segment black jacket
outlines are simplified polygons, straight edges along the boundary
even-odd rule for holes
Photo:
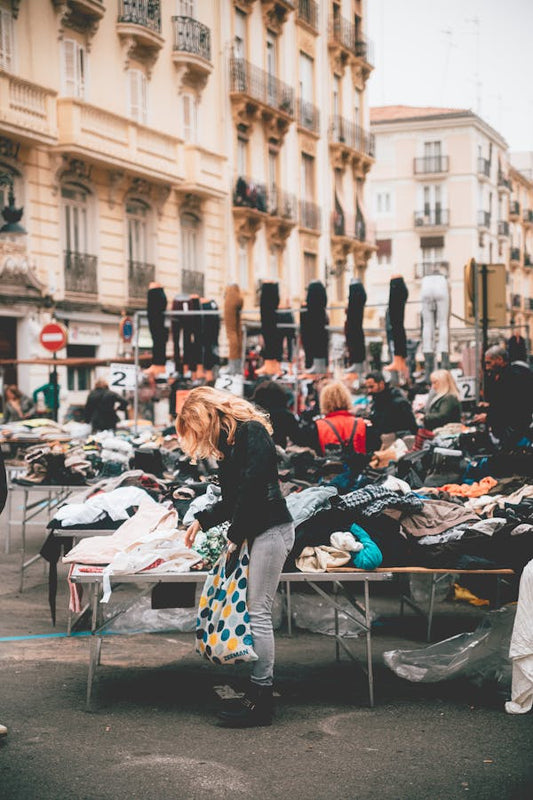
[[[7,495],[7,480],[3,456],[0,450],[0,515],[6,503]]]
[[[291,522],[291,517],[280,491],[275,447],[273,441],[265,427],[258,421],[253,420],[238,424],[234,445],[228,445],[226,435],[222,436],[218,446],[224,455],[219,467],[219,477],[222,494],[222,499],[207,509],[199,512],[195,515],[204,531],[227,520],[232,521],[227,537],[238,546],[246,539],[249,546],[257,535],[276,525]]]
[[[529,430],[532,421],[533,403],[533,372],[526,367],[518,364],[509,364],[500,374],[498,380],[491,381],[488,386],[487,397],[490,405],[487,415],[487,421],[488,427],[503,447],[513,447]]]
[[[86,422],[91,424],[93,431],[114,430],[119,419],[115,410],[117,406],[121,410],[126,410],[127,406],[127,402],[117,394],[105,388],[98,388],[90,391],[84,411],[84,417]]]
[[[385,386],[383,391],[373,395],[373,403],[370,418],[377,434],[405,431],[416,433],[417,427],[416,421],[409,402],[401,390],[396,387]]]

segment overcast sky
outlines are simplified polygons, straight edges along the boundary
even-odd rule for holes
[[[533,0],[400,0],[367,0],[368,34],[375,44],[374,70],[368,83],[368,98],[370,106],[396,104],[463,108],[471,108],[503,135],[512,151],[533,150]]]

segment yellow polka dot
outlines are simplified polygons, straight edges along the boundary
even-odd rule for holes
[[[204,608],[207,604],[207,597],[203,595],[202,595],[199,602],[199,606],[200,608]]]
[[[223,618],[226,619],[229,617],[232,611],[232,607],[229,605],[227,605],[224,609],[222,613]]]
[[[214,614],[218,609],[219,605],[219,603],[217,602],[213,602],[212,606],[212,610]]]
[[[234,651],[237,647],[238,643],[237,638],[233,637],[229,639],[227,643],[227,647],[230,651]]]
[[[232,580],[227,590],[229,595],[230,595],[234,592],[236,587],[236,582]]]
[[[220,576],[217,575],[214,577],[213,584],[216,588],[219,585],[220,581]]]
[[[213,647],[217,642],[217,636],[216,634],[212,634],[209,638],[208,643],[209,641],[209,645]]]

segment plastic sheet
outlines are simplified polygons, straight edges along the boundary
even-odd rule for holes
[[[429,606],[431,592],[432,578],[431,574],[409,574],[409,581],[410,595],[414,602],[425,607]],[[442,579],[440,579],[436,585],[435,592],[435,602],[443,602],[450,593],[452,585],[456,580],[456,576],[450,573],[442,575]]]
[[[111,633],[124,634],[170,632],[193,633],[196,627],[197,609],[203,585],[199,583],[196,588],[196,599],[194,608],[152,609],[150,596],[139,597],[133,604],[123,603],[117,603],[105,611],[105,620],[118,613],[118,615],[105,629]],[[275,597],[273,608],[273,624],[275,631],[281,627],[283,612],[283,601],[279,591]]]
[[[291,613],[293,622],[300,629],[331,636],[335,635],[335,619],[334,608],[319,596],[291,593]],[[339,634],[347,638],[354,638],[364,633],[364,628],[345,613],[339,610]],[[347,599],[339,595],[337,603],[347,610],[364,624],[364,616],[351,606]],[[371,620],[375,619],[375,614],[371,613]]]
[[[418,650],[398,650],[386,651],[383,655],[385,664],[400,677],[413,682],[437,682],[459,677],[467,677],[480,684],[486,681],[495,681],[503,687],[509,687],[511,680],[511,666],[508,653],[516,606],[510,605],[487,613],[475,631],[458,635]]]

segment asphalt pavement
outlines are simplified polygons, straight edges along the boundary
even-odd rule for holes
[[[9,734],[0,744],[0,800],[213,800],[230,798],[312,800],[452,800],[463,796],[480,800],[530,800],[533,795],[533,714],[515,717],[504,714],[505,690],[493,684],[480,687],[465,679],[429,684],[414,684],[396,677],[383,663],[382,651],[424,647],[424,621],[412,614],[400,619],[396,586],[373,587],[373,608],[377,615],[373,634],[376,696],[375,708],[369,708],[365,675],[345,656],[336,664],[333,638],[298,630],[290,637],[284,625],[277,634],[276,717],[273,727],[239,731],[218,728],[215,713],[222,687],[241,690],[246,680],[246,667],[214,667],[194,654],[193,634],[180,632],[111,636],[105,639],[95,685],[92,711],[86,711],[85,702],[90,635],[66,637],[67,593],[64,566],[59,569],[58,614],[55,629],[49,621],[47,575],[41,561],[27,569],[25,591],[19,594],[20,534],[14,529],[10,554],[4,553],[5,513],[0,521],[0,722],[8,726]],[[439,639],[476,628],[485,610],[447,600],[437,606],[434,638]],[[45,536],[44,524],[30,529],[28,551],[37,553]],[[364,638],[350,640],[364,662]]]

